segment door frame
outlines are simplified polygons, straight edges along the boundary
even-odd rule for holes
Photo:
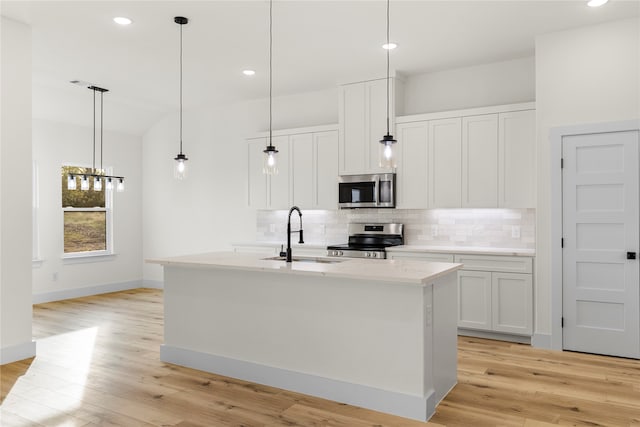
[[[587,124],[552,128],[549,135],[550,147],[550,176],[551,180],[550,197],[551,248],[550,252],[551,304],[551,327],[550,348],[556,350],[563,350],[563,330],[561,325],[563,306],[563,252],[561,246],[563,216],[562,205],[563,201],[562,188],[562,172],[561,168],[562,150],[562,142],[564,137],[599,133],[606,133],[630,131],[640,131],[640,120],[631,120],[627,121]]]

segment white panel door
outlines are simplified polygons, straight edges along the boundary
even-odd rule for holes
[[[289,139],[290,143],[291,157],[291,178],[292,204],[304,209],[311,209],[315,208],[314,197],[315,190],[314,167],[313,138],[313,133],[291,135]]]
[[[339,94],[339,103],[340,127],[340,174],[348,174],[363,173],[367,169],[365,164],[366,142],[365,129],[367,125],[366,92],[366,86],[363,82],[341,86]]]
[[[429,208],[461,208],[461,118],[447,119],[428,121],[429,155]]]
[[[316,187],[315,209],[323,209],[332,210],[337,209],[338,201],[338,177],[339,173],[338,160],[338,131],[327,131],[313,134],[315,151],[316,180],[315,189]]]
[[[503,273],[495,272],[492,275],[492,326],[494,331],[517,334],[531,335],[533,331],[533,316],[532,312],[533,302],[532,275],[527,274]]]
[[[427,194],[428,170],[426,166],[428,162],[428,126],[426,122],[398,124],[397,128],[398,139],[397,156],[398,167],[397,172],[397,207],[404,209],[426,209],[428,205]]]
[[[564,239],[563,262],[563,348],[569,350],[636,358],[640,357],[639,270],[637,259],[627,259],[628,253],[637,253],[639,241],[638,178],[638,131],[566,136],[562,141],[564,165],[563,172],[563,233]]]
[[[247,140],[248,148],[248,206],[255,209],[265,209],[267,206],[267,189],[268,181],[267,177],[263,172],[263,161],[266,138],[258,138],[256,139]]]
[[[493,208],[498,207],[498,114],[489,114],[477,116],[470,116],[462,118],[462,207]]]
[[[536,175],[535,162],[536,114],[534,109],[524,111],[499,113],[499,164],[498,169],[499,207],[510,208],[535,208],[535,185]]]
[[[273,144],[279,152],[277,153],[278,174],[269,176],[269,202],[268,207],[271,209],[289,209],[290,205],[290,169],[289,146],[289,136],[273,137]]]
[[[491,330],[492,326],[492,290],[491,292],[492,282],[491,273],[489,272],[459,270],[458,275],[458,326],[463,328],[487,330]]]

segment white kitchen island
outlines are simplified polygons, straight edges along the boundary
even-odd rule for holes
[[[457,382],[457,299],[456,272],[462,264],[388,260],[348,260],[334,263],[295,261],[288,265],[283,261],[262,259],[261,255],[224,252],[147,260],[164,266],[164,343],[161,348],[161,359],[167,362],[420,420],[428,420],[433,414],[436,406]]]

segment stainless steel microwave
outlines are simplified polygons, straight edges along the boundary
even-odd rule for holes
[[[339,207],[342,209],[355,208],[395,208],[395,173],[382,173],[380,174],[343,175],[339,177]]]

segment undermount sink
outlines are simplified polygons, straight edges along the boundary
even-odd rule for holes
[[[293,262],[298,262],[321,263],[327,263],[325,264],[340,263],[346,260],[340,259],[334,259],[319,257],[300,257],[294,256],[292,259]],[[274,257],[263,258],[263,260],[286,261],[285,257],[276,256]]]

